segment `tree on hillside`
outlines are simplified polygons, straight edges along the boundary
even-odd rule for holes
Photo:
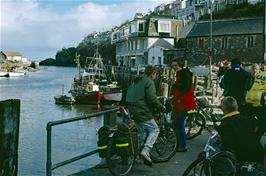
[[[233,5],[229,5],[224,9],[220,11],[216,12],[213,13],[213,19],[221,19],[232,18],[251,17],[263,17],[264,15],[264,2],[258,2],[256,5],[244,3],[246,4]],[[210,19],[210,15],[208,13],[200,18],[200,20],[209,19]]]
[[[74,60],[76,56],[75,53],[76,55],[77,49],[75,47],[72,47],[68,48],[62,48],[62,50],[57,52],[55,57],[57,65],[64,66],[73,66],[75,65],[75,61]]]

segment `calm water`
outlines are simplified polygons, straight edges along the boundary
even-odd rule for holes
[[[65,85],[65,94],[69,89],[74,76],[77,72],[77,68],[51,67],[46,67],[35,73],[28,73],[25,77],[17,78],[0,78],[0,100],[13,99],[21,99],[21,108],[19,136],[19,175],[36,176],[46,174],[46,124],[50,121],[74,117],[81,116],[96,111],[95,107],[84,105],[77,105],[73,106],[67,105],[63,106],[54,104],[54,96],[62,93],[62,85]],[[95,149],[97,137],[96,134],[96,128],[102,127],[102,118],[97,117],[87,120],[79,121],[54,127],[53,129],[52,144],[52,154],[53,164],[73,157]],[[87,168],[91,167],[99,162],[98,154],[92,156],[57,169],[53,171],[53,174],[58,175],[65,175],[77,172]]]

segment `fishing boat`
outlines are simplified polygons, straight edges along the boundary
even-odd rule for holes
[[[117,97],[119,93],[120,92],[116,90],[115,92],[111,91],[118,88],[117,84],[113,84],[106,71],[100,55],[97,49],[94,57],[87,57],[87,59],[86,63],[90,63],[89,64],[85,64],[84,69],[85,70],[81,71],[78,57],[76,60],[79,68],[79,73],[74,79],[74,81],[71,87],[71,90],[69,91],[74,98],[76,103],[81,104],[99,104],[99,102],[103,100],[104,97],[111,101],[114,99],[114,101],[120,99]]]

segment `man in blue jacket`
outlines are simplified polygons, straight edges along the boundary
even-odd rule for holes
[[[231,96],[235,98],[238,104],[239,110],[242,111],[243,106],[246,104],[245,99],[247,92],[252,86],[252,77],[250,73],[246,71],[241,67],[241,63],[240,59],[235,59],[231,60],[231,69],[228,70],[225,74],[220,84],[221,88],[225,89],[223,95],[226,96]]]

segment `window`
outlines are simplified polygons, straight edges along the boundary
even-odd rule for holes
[[[221,48],[223,49],[228,48],[228,38],[227,37],[223,37],[221,43]]]
[[[114,33],[113,36],[113,40],[117,40],[118,36],[117,33]]]
[[[124,30],[124,35],[127,36],[129,35],[129,28],[127,26]]]
[[[254,47],[255,43],[254,38],[253,36],[248,36],[247,41],[247,42],[246,46],[249,47]]]
[[[161,57],[158,57],[158,64],[161,65],[162,65],[162,62]]]
[[[170,21],[158,21],[159,25],[158,24],[159,28],[158,26],[158,32],[169,33],[170,33]]]
[[[133,33],[137,32],[137,25],[135,20],[133,23],[132,21],[130,28],[131,26],[131,33]]]
[[[145,28],[144,27],[144,22],[140,22],[138,25],[138,32],[144,32]]]
[[[140,49],[140,40],[138,38],[137,42],[137,46],[136,49]]]
[[[198,47],[201,49],[205,48],[204,47],[204,39],[203,38],[199,38],[198,41]]]

